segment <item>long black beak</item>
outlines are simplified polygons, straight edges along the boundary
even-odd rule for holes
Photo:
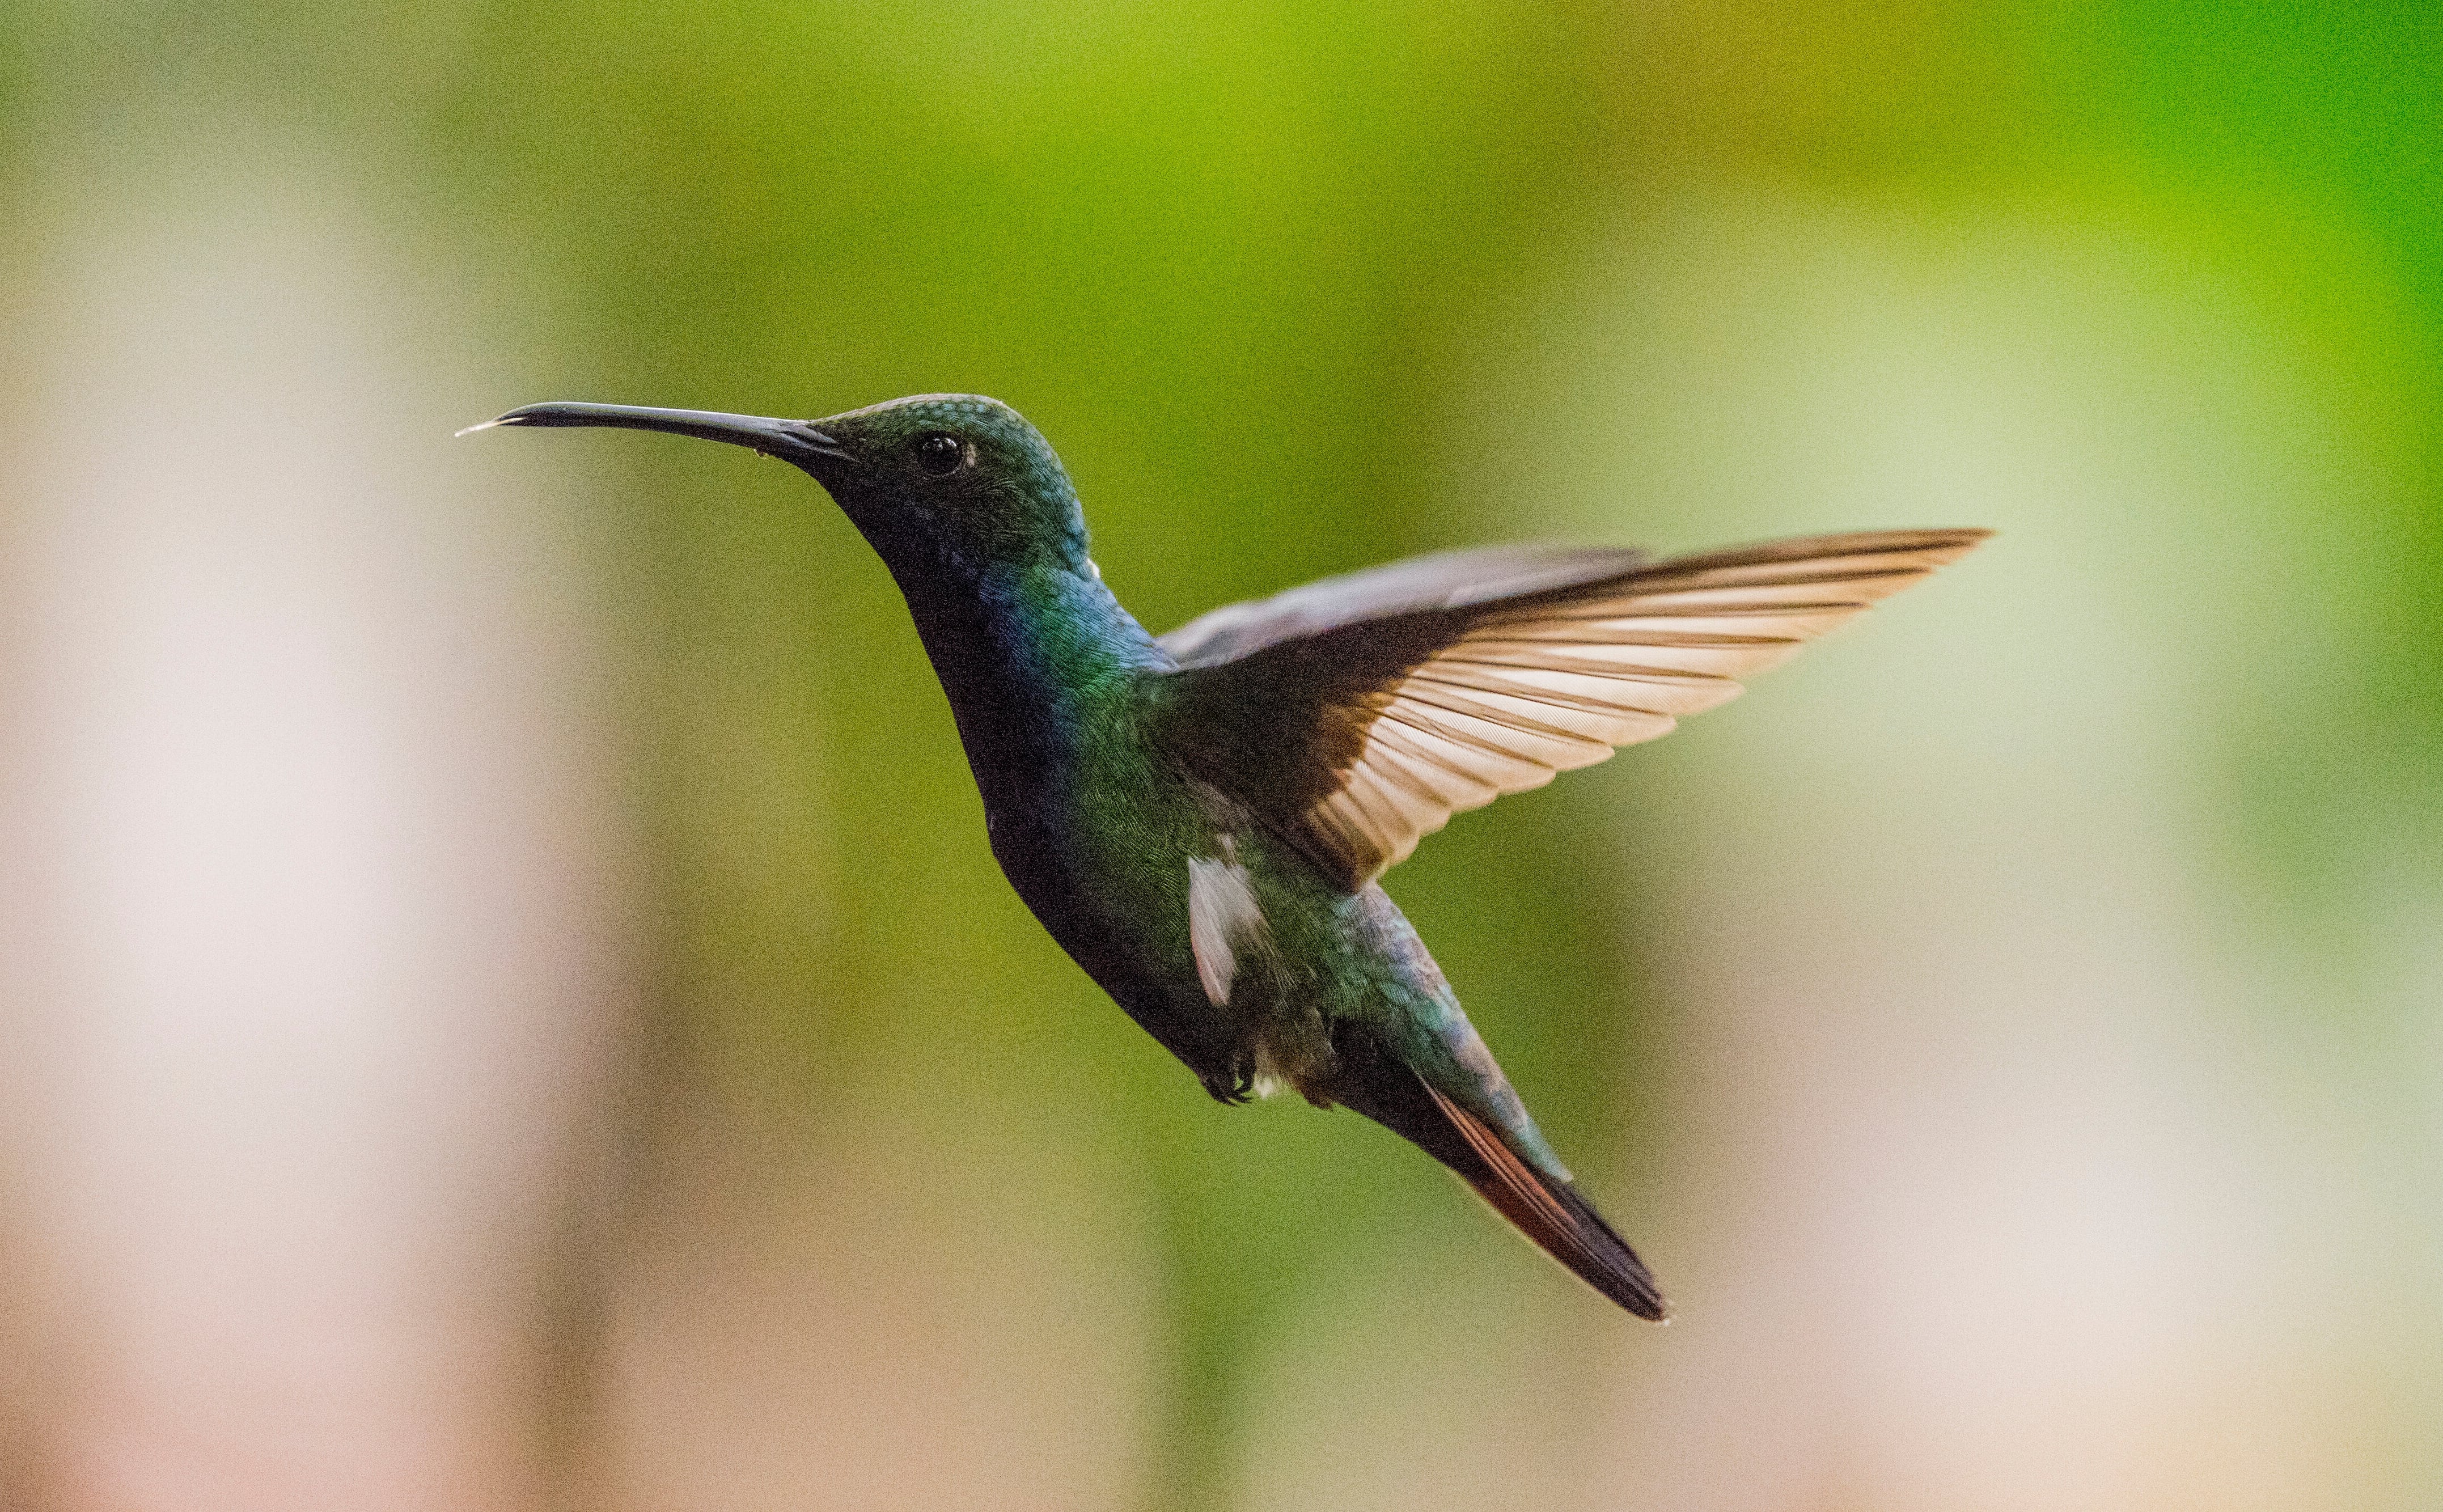
[[[805,421],[687,410],[570,402],[551,402],[522,407],[457,433],[461,435],[491,428],[511,426],[626,428],[667,433],[743,446],[786,461],[804,463],[818,458],[838,463],[855,460],[836,439]]]

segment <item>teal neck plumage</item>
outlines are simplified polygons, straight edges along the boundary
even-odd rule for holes
[[[1084,556],[1082,527],[1076,538],[1075,567],[1056,559],[995,562],[967,576],[947,577],[925,564],[891,565],[929,658],[946,694],[988,806],[1015,798],[1024,781],[1071,765],[1091,734],[1096,695],[1118,680],[1170,668],[1174,662],[1105,586]]]

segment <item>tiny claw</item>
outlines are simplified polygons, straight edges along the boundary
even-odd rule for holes
[[[1246,1072],[1235,1066],[1229,1070],[1211,1076],[1200,1076],[1199,1079],[1210,1097],[1226,1106],[1240,1106],[1250,1100],[1251,1081]]]

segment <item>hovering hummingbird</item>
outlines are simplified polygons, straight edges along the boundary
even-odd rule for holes
[[[1665,1304],[1649,1270],[1577,1189],[1379,876],[1450,818],[1671,730],[1677,719],[1736,697],[1742,679],[1975,546],[1983,529],[1905,529],[1801,538],[1659,561],[1634,549],[1505,546],[1418,558],[1217,609],[1159,638],[1146,632],[1103,584],[1073,483],[1048,442],[1014,410],[981,396],[920,396],[812,421],[624,406],[552,402],[517,409],[481,426],[622,426],[736,444],[796,465],[827,489],[895,578],[948,700],[985,808],[991,849],[1019,895],[1076,964],[1225,1104],[1290,1086],[1318,1107],[1350,1107],[1424,1149],[1561,1263],[1632,1314],[1660,1320]]]

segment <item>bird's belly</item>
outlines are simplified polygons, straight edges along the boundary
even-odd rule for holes
[[[1363,927],[1361,901],[1332,886],[1296,853],[1185,782],[1156,778],[1115,801],[1109,785],[1082,802],[994,816],[994,847],[1018,892],[1058,943],[1130,1016],[1194,1070],[1208,1090],[1230,1100],[1285,1084],[1319,1099],[1335,1070],[1334,1023],[1382,1014],[1384,964]]]
[[[1200,838],[1194,812],[1161,801],[1167,796],[1157,790],[1088,803],[1037,802],[1028,806],[988,810],[993,852],[1018,894],[1064,951],[1136,1022],[1193,1070],[1209,1088],[1244,1078],[1253,1055],[1246,1029],[1235,1014],[1208,1001],[1199,985],[1188,926],[1188,863],[1199,847],[1213,848],[1209,827]]]

